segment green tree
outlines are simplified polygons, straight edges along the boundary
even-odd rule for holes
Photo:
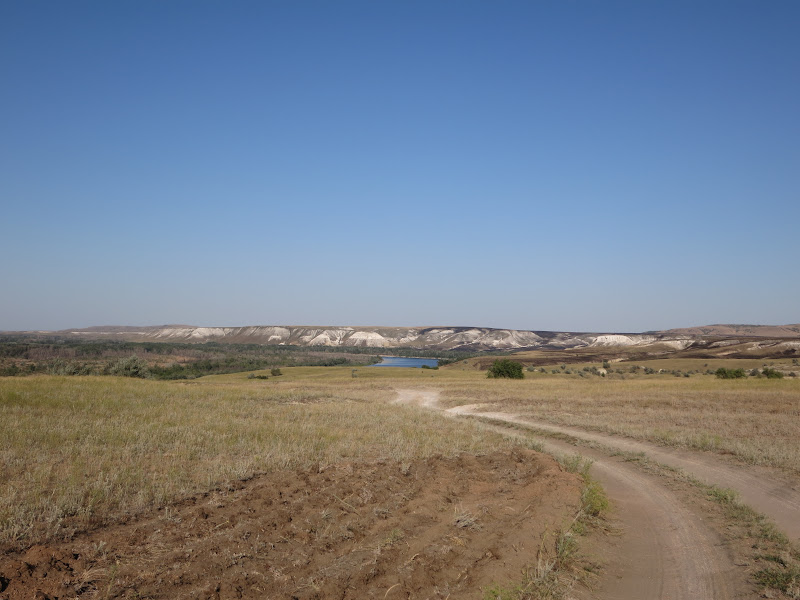
[[[521,363],[507,359],[500,359],[495,361],[486,374],[488,378],[499,378],[524,379],[523,365]]]
[[[116,362],[109,365],[108,370],[109,374],[113,375],[140,378],[149,378],[151,375],[147,362],[143,359],[135,355],[130,357],[121,359]]]

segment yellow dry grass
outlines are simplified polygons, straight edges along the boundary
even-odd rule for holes
[[[800,474],[800,379],[771,380],[767,379],[721,380],[711,376],[674,377],[670,376],[630,376],[626,379],[596,377],[581,378],[559,375],[528,375],[523,381],[473,380],[468,383],[442,382],[443,397],[448,406],[479,403],[544,421],[628,436],[674,446],[732,454],[749,463],[779,467]]]
[[[248,379],[246,373],[209,377],[191,382],[157,382],[108,377],[56,377],[0,378],[0,542],[26,544],[143,511],[270,470],[350,460],[396,459],[404,461],[436,454],[483,453],[515,443],[464,420],[447,419],[434,412],[392,403],[395,388],[440,389],[444,406],[480,403],[546,421],[625,435],[672,445],[734,454],[747,462],[780,467],[800,474],[800,379],[723,381],[710,376],[675,377],[669,376],[584,377],[531,373],[522,381],[486,380],[485,373],[454,367],[440,370],[361,368],[354,375],[351,368],[291,368],[268,380]]]
[[[499,436],[488,436],[475,425],[457,422],[421,409],[393,404],[391,386],[379,380],[351,378],[349,369],[317,369],[260,382],[240,376],[188,383],[147,381],[108,377],[56,377],[0,378],[0,482],[0,542],[28,543],[132,514],[273,469],[329,463],[345,459],[366,460],[385,458],[404,460],[436,454],[479,453],[512,444]],[[325,374],[318,384],[312,374]]]

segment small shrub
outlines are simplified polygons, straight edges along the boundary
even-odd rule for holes
[[[524,377],[523,367],[521,363],[507,359],[502,359],[498,360],[495,360],[493,364],[489,369],[487,373],[487,378],[500,378],[523,379]]]
[[[734,379],[745,378],[746,376],[745,370],[741,368],[735,369],[729,369],[721,367],[715,371],[715,376],[720,379]]]
[[[121,359],[109,365],[108,370],[108,374],[119,376],[139,378],[149,378],[151,375],[147,362],[143,359],[135,355],[130,357]]]
[[[771,379],[780,379],[784,377],[784,374],[781,372],[769,367],[767,367],[762,370],[762,376]]]
[[[274,376],[280,376],[283,374],[282,373],[280,368],[272,368],[271,371],[271,375]]]

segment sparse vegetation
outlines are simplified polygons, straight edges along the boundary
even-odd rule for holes
[[[443,380],[439,382],[447,405],[485,403],[506,411],[538,420],[628,436],[667,445],[730,454],[747,463],[775,466],[800,474],[800,446],[796,443],[800,435],[800,380],[793,378],[771,380],[750,377],[732,380],[698,376],[687,378],[661,375],[632,377],[626,379],[593,377],[591,367],[587,366],[584,377],[539,374],[523,383],[481,382],[479,374],[471,381]]]
[[[766,587],[779,590],[788,596],[789,598],[796,599],[800,598],[800,564],[794,564],[788,565],[780,563],[776,566],[767,567],[758,571],[754,574],[754,578],[757,583]]]
[[[476,425],[457,422],[426,411],[391,404],[392,392],[368,379],[352,380],[349,369],[331,369],[323,381],[287,379],[278,386],[249,386],[246,376],[217,383],[187,384],[118,377],[68,377],[0,378],[0,457],[0,481],[0,542],[23,543],[66,535],[77,528],[100,524],[123,514],[131,514],[258,473],[288,467],[330,463],[344,459],[375,459],[383,457],[402,460],[439,454],[450,455],[465,451],[475,453],[514,445],[498,435],[479,434]]]
[[[705,488],[709,497],[722,506],[727,517],[736,528],[743,530],[742,534],[753,540],[752,546],[754,550],[767,548],[766,554],[756,554],[755,559],[762,564],[766,562],[766,566],[754,572],[752,576],[756,583],[772,590],[779,590],[791,599],[800,599],[800,552],[775,526],[771,521],[742,502],[735,491],[714,486],[706,486],[699,482],[695,482],[700,488]],[[764,597],[772,597],[766,593]]]
[[[565,598],[575,567],[579,545],[578,536],[585,534],[589,528],[598,524],[601,517],[607,510],[609,505],[607,497],[601,486],[589,476],[589,472],[592,462],[577,454],[558,457],[559,461],[567,471],[580,475],[584,482],[581,497],[581,507],[569,527],[560,529],[556,535],[554,548],[549,557],[545,549],[544,539],[539,549],[535,566],[531,566],[525,571],[522,582],[504,586],[496,584],[484,590],[484,600],[558,600]]]

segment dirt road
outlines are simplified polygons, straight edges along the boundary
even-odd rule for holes
[[[643,452],[652,460],[671,467],[681,469],[707,484],[735,490],[746,504],[772,519],[781,531],[794,541],[800,541],[800,484],[789,480],[776,470],[755,466],[747,467],[729,462],[712,454],[669,448],[645,442],[565,426],[555,425],[508,413],[482,412],[482,405],[464,405],[447,410],[451,414],[479,416],[527,425],[549,432],[565,434],[578,439],[597,443],[626,452],[638,453]]]
[[[616,542],[616,547],[608,558],[605,578],[590,597],[608,600],[641,599],[718,599],[755,597],[752,587],[747,584],[744,574],[736,566],[722,539],[692,507],[686,505],[680,496],[668,488],[662,479],[644,472],[633,464],[599,451],[586,448],[579,451],[593,460],[592,475],[601,482],[613,503],[624,534]],[[398,402],[412,403],[429,408],[438,408],[438,392],[434,390],[402,390],[398,392]],[[494,412],[479,412],[479,406],[457,407],[444,411],[452,416],[477,415],[504,422],[532,424],[516,415]],[[565,442],[547,440],[544,448],[549,452],[573,454],[576,448]]]

